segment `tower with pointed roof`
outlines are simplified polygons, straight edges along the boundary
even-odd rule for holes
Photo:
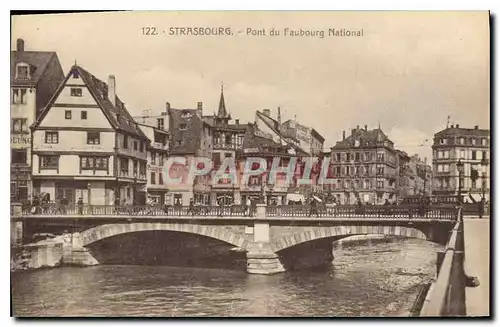
[[[218,109],[217,115],[214,118],[216,124],[222,124],[227,125],[231,118],[230,114],[227,111],[225,103],[224,94],[223,83],[221,86],[221,91]]]

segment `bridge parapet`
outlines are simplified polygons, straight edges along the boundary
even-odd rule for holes
[[[464,269],[464,241],[462,211],[460,210],[458,220],[450,234],[449,240],[444,251],[438,253],[437,262],[437,278],[431,286],[429,290],[421,311],[420,316],[466,316],[465,297],[466,277]]]
[[[253,218],[257,219],[278,218],[284,218],[288,219],[299,218],[360,218],[364,217],[375,218],[388,218],[433,219],[456,220],[458,209],[451,207],[433,206],[423,207],[394,205],[386,206],[356,206],[346,205],[331,207],[325,207],[313,209],[309,206],[299,205],[268,206],[260,204],[254,207],[247,207],[238,205],[221,207],[217,206],[170,206],[166,207],[146,206],[83,205],[60,205],[51,204],[34,207],[11,207],[12,217],[86,217],[164,217],[184,217]]]

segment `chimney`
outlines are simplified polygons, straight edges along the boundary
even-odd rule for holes
[[[474,128],[476,130],[480,127],[477,125],[475,125]]]
[[[351,129],[351,135],[354,135],[355,129]]]
[[[235,119],[235,124],[238,125],[239,125],[239,119]]]
[[[202,111],[203,107],[203,103],[202,102],[198,102],[197,105],[197,111],[199,116],[202,117],[203,112]]]
[[[456,124],[456,128],[459,128],[459,124]]]
[[[270,109],[263,109],[263,114],[268,117],[270,117]]]
[[[165,111],[168,113],[169,112],[171,107],[169,102],[166,102],[165,107]]]
[[[113,75],[109,75],[108,82],[108,97],[109,99],[113,105],[114,106],[116,106],[116,85],[115,76]]]
[[[364,128],[366,132],[367,130],[367,125],[364,125]]]
[[[20,38],[18,39],[17,40],[17,52],[24,52],[24,40]]]
[[[359,129],[359,126],[358,124],[356,129],[360,130]]]
[[[346,137],[345,130],[343,132],[343,138],[341,139],[345,140]]]

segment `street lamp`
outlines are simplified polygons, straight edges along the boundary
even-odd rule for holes
[[[464,170],[464,165],[461,161],[461,159],[458,160],[457,164],[456,164],[459,176],[458,193],[458,203],[461,204],[462,202],[462,196],[461,198],[462,190],[462,181]]]
[[[485,200],[486,186],[486,174],[489,162],[488,161],[486,158],[483,158],[481,162],[482,170],[482,196],[483,200]]]

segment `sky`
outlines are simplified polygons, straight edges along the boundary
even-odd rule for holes
[[[355,126],[374,128],[380,126],[400,150],[432,159],[432,135],[446,127],[448,115],[451,123],[470,128],[489,128],[490,75],[489,58],[489,17],[487,12],[193,12],[136,12],[41,15],[13,17],[11,48],[15,48],[16,38],[24,38],[26,50],[56,51],[66,74],[75,62],[103,80],[112,74],[116,77],[117,93],[133,115],[141,115],[145,109],[159,114],[168,100],[173,108],[196,108],[196,103],[202,100],[205,114],[212,114],[217,108],[223,81],[226,106],[233,118],[239,118],[241,123],[254,121],[255,110],[269,108],[274,118],[280,106],[283,120],[295,117],[299,123],[314,128],[325,137],[325,148],[332,146],[341,139],[343,129],[348,135]],[[231,28],[233,35],[216,36],[168,35],[170,28],[189,27]],[[363,30],[363,37],[328,37],[328,29]],[[285,27],[292,30],[325,31],[323,38],[313,36],[293,37],[284,35]],[[266,30],[266,35],[247,35],[247,29]],[[144,35],[145,27],[155,27],[158,35]],[[272,27],[280,31],[280,36],[268,36]]]

